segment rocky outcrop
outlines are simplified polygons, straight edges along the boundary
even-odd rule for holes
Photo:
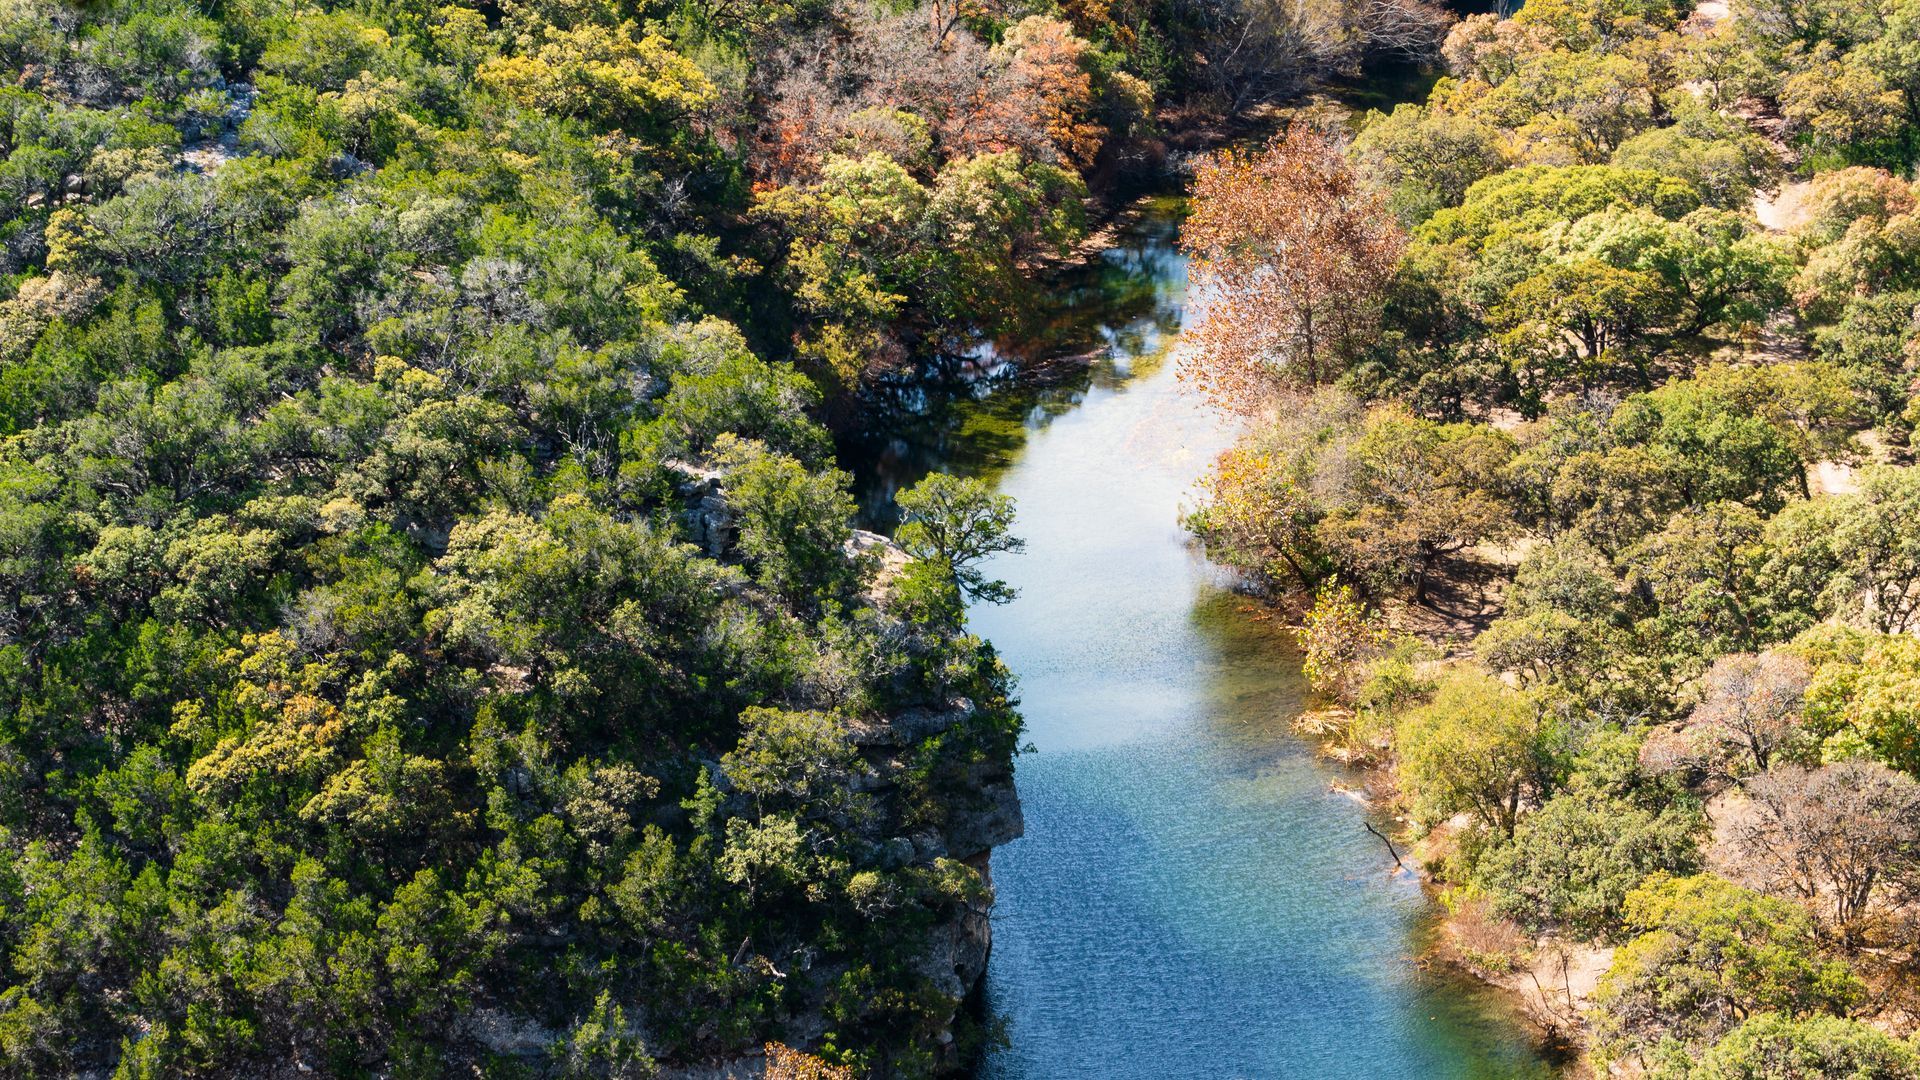
[[[738,515],[726,497],[722,475],[719,471],[679,461],[669,460],[662,464],[676,479],[676,487],[684,505],[683,516],[689,538],[706,556],[717,559],[724,558],[730,551],[737,536]]]
[[[727,496],[724,477],[720,471],[681,461],[668,460],[664,466],[673,477],[682,506],[681,515],[689,540],[709,558],[725,559],[731,555],[738,536],[738,512]],[[850,558],[870,560],[874,567],[873,586],[867,598],[877,603],[886,597],[888,583],[909,561],[907,554],[888,536],[855,528],[844,546]]]
[[[967,907],[957,918],[936,928],[930,939],[923,967],[944,992],[963,999],[978,991],[984,977],[991,946],[990,908],[985,907]],[[984,851],[964,861],[981,875],[990,891],[992,886],[989,852]]]
[[[865,530],[855,529],[846,544],[847,554],[852,558],[873,560],[874,571],[866,598],[875,605],[883,604],[890,594],[892,581],[909,561],[909,557],[903,549],[889,537]]]
[[[1009,763],[978,770],[964,786],[966,793],[949,805],[941,826],[887,839],[888,861],[898,860],[899,865],[930,864],[943,857],[958,860],[979,873],[986,887],[987,902],[962,905],[930,929],[919,964],[920,970],[939,991],[953,1001],[956,1013],[980,991],[991,949],[991,851],[1024,835],[1024,819]],[[926,707],[905,709],[882,722],[857,729],[853,736],[882,779],[879,795],[886,797],[889,772],[897,772],[905,751],[973,720],[974,705],[958,698],[939,708]],[[941,1036],[944,1049],[954,1055],[951,1065],[961,1067],[950,1026]]]
[[[951,807],[943,827],[904,839],[912,844],[917,862],[949,857],[965,861],[984,857],[994,848],[1024,835],[1024,819],[1009,766],[993,766],[977,772],[966,786],[972,796]],[[862,749],[874,771],[868,782],[869,789],[883,794],[893,785],[890,776],[902,767],[901,752],[973,720],[974,705],[962,697],[939,707],[916,707],[852,728],[853,743]]]
[[[971,794],[951,805],[941,826],[887,836],[884,828],[871,836],[871,861],[889,870],[916,865],[929,866],[942,859],[956,859],[980,874],[988,900],[960,904],[928,929],[916,966],[934,988],[952,1002],[955,1020],[980,990],[991,952],[991,850],[1023,835],[1024,821],[1009,765],[981,771],[968,785]],[[957,698],[939,707],[915,707],[855,727],[850,734],[868,764],[867,774],[856,781],[856,788],[870,794],[882,809],[879,821],[898,822],[899,780],[913,750],[928,739],[953,730],[975,718],[974,704]],[[756,1080],[765,1074],[765,1058],[756,1050],[727,1061],[678,1065],[661,1069],[662,1080]],[[787,1039],[795,1046],[811,1046],[825,1032],[825,1022],[816,1010],[805,1009],[788,1019]],[[949,1024],[939,1037],[943,1064],[957,1072],[967,1066]],[[840,969],[814,968],[809,977],[823,987]]]
[[[225,106],[217,124],[209,131],[203,130],[201,137],[183,146],[180,155],[181,164],[198,173],[211,174],[242,155],[240,131],[252,112],[258,92],[249,83],[217,83],[209,89],[224,96]]]
[[[984,861],[990,850],[1019,838],[1024,834],[1024,817],[1011,774],[986,781],[978,788],[979,798],[977,805],[962,809],[946,827],[946,843],[951,855],[965,862],[977,857]]]
[[[964,699],[957,699],[940,708],[915,707],[902,710],[891,716],[854,726],[851,733],[853,742],[864,750],[891,749],[916,745],[935,735],[941,734],[961,724],[971,716],[973,706]]]
[[[899,709],[890,715],[856,722],[848,732],[868,767],[852,784],[875,801],[880,826],[869,837],[871,862],[890,871],[952,858],[975,870],[986,884],[986,901],[958,905],[929,929],[916,966],[934,987],[953,1002],[955,1019],[981,986],[991,949],[991,850],[1023,835],[1024,822],[1010,763],[993,763],[960,780],[937,826],[893,831],[908,815],[901,812],[901,781],[920,746],[977,719],[975,703],[957,698]],[[739,524],[721,472],[682,462],[668,462],[682,505],[682,518],[689,540],[710,558],[725,559],[734,554]],[[883,605],[892,581],[910,559],[888,536],[855,529],[846,544],[848,555],[872,562],[867,601]],[[764,1074],[764,1060],[756,1050],[731,1060],[671,1067],[659,1075],[677,1080],[743,1080]],[[810,1045],[825,1033],[825,1024],[817,1009],[802,1009],[788,1020],[788,1039],[796,1046]],[[957,1070],[965,1066],[949,1026],[941,1035],[947,1065]],[[837,972],[815,968],[808,978],[824,987]],[[711,765],[716,786],[725,791],[726,783],[715,762]]]

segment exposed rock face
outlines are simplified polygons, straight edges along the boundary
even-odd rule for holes
[[[980,787],[981,804],[957,815],[946,829],[946,842],[950,854],[969,863],[978,856],[982,870],[990,850],[1019,838],[1024,834],[1024,816],[1011,775],[1002,778],[996,778]]]
[[[874,863],[891,870],[914,865],[930,866],[942,858],[958,860],[980,874],[991,897],[990,851],[1023,835],[1024,821],[1009,762],[983,767],[961,785],[965,792],[946,805],[941,825],[903,836],[886,825],[869,835]],[[868,765],[865,774],[854,779],[853,788],[871,796],[880,810],[878,822],[900,822],[900,782],[918,746],[975,720],[975,704],[963,698],[906,708],[856,725],[848,733]],[[960,906],[930,929],[917,968],[953,1005],[955,1017],[979,989],[991,949],[990,901]],[[723,560],[734,552],[739,516],[727,497],[720,472],[683,462],[666,463],[676,477],[689,539],[709,557]],[[891,538],[857,529],[847,543],[848,555],[872,560],[876,569],[867,599],[877,604],[884,602],[891,580],[910,559]],[[732,1060],[666,1068],[659,1075],[674,1080],[732,1080],[763,1076],[765,1062],[756,1049]],[[788,1039],[796,1046],[809,1045],[825,1033],[824,1019],[811,1010],[790,1018]],[[949,1068],[963,1067],[950,1027],[942,1036]],[[811,976],[824,986],[833,973],[815,969]],[[725,791],[726,781],[714,768],[716,785]]]
[[[512,1014],[500,1009],[484,1007],[474,1011],[465,1021],[468,1036],[493,1054],[531,1060],[541,1058],[564,1033],[542,1024],[530,1017]]]
[[[906,838],[893,838],[891,845],[904,839],[913,847],[913,857],[902,862],[929,862],[942,856],[957,859],[984,871],[989,851],[1024,835],[1024,819],[1010,767],[998,766],[980,770],[967,785],[973,797],[951,808],[944,826]],[[964,724],[974,716],[974,705],[959,697],[942,708],[921,707],[905,709],[884,720],[856,727],[851,735],[875,769],[867,788],[883,794],[893,787],[891,776],[901,768],[899,752]]]
[[[979,771],[967,786],[971,796],[951,805],[942,826],[886,841],[889,854],[903,864],[929,864],[942,857],[959,860],[980,874],[991,898],[991,850],[1024,835],[1024,819],[1009,764]],[[953,1002],[956,1015],[979,990],[991,950],[990,901],[961,907],[930,930],[919,967],[929,981]],[[942,708],[909,708],[881,723],[857,731],[854,737],[882,778],[898,770],[903,751],[966,723],[973,716],[974,704],[958,698]],[[942,1034],[943,1047],[953,1055],[950,1066],[961,1067],[950,1029]],[[882,779],[882,797],[891,783]]]
[[[921,968],[942,992],[962,1002],[977,990],[985,974],[991,946],[990,909],[968,907],[952,920],[934,928]],[[991,877],[988,851],[984,850],[977,855],[963,861],[980,873],[991,889]]]
[[[258,93],[251,84],[217,82],[212,89],[223,92],[228,100],[219,127],[183,147],[180,158],[184,165],[198,173],[211,174],[242,155],[239,133],[252,111]]]
[[[867,599],[876,604],[883,603],[891,593],[891,581],[909,561],[909,556],[891,539],[883,535],[865,530],[855,529],[846,545],[847,552],[851,557],[873,559],[877,565]]]
[[[666,461],[664,466],[679,478],[678,491],[685,504],[684,518],[690,539],[708,557],[717,559],[725,557],[732,547],[737,534],[737,514],[725,495],[722,475],[717,471],[678,461]]]
[[[980,874],[991,896],[991,848],[1021,837],[1025,825],[1010,766],[983,772],[971,786],[975,796],[951,807],[944,825],[909,835],[875,836],[876,861],[890,870],[917,864],[928,865],[941,858],[957,859]],[[936,989],[952,1001],[955,1018],[981,987],[991,950],[990,903],[960,906],[929,929],[917,967]],[[973,717],[974,705],[958,698],[943,708],[914,708],[858,728],[852,733],[871,769],[858,786],[884,805],[894,797],[908,752],[924,740],[957,727]],[[764,1075],[765,1059],[756,1050],[731,1060],[663,1068],[662,1080],[756,1080]],[[791,1018],[789,1038],[794,1045],[807,1045],[824,1032],[824,1020],[810,1013]],[[955,1070],[965,1067],[950,1027],[940,1036],[946,1066]],[[883,820],[898,820],[891,812],[879,815]]]
[[[972,705],[964,699],[956,699],[940,709],[921,707],[909,708],[877,722],[856,727],[852,732],[853,742],[864,749],[905,747],[917,744],[951,729],[964,721],[971,715]]]

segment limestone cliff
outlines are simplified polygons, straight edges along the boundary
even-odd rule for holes
[[[917,967],[933,988],[950,1003],[950,1018],[936,1051],[943,1068],[958,1070],[968,1065],[954,1040],[953,1023],[981,987],[991,947],[991,849],[1020,837],[1025,827],[1010,760],[987,761],[942,784],[935,814],[916,803],[910,790],[921,751],[944,736],[961,733],[980,717],[974,702],[958,697],[899,708],[889,714],[849,722],[848,735],[866,767],[853,786],[870,797],[875,811],[863,837],[870,848],[862,862],[882,869],[933,868],[943,860],[957,861],[977,873],[984,887],[972,894],[980,899],[949,905],[926,932]],[[732,556],[739,525],[720,472],[684,463],[668,463],[678,479],[686,536],[708,556],[724,560]],[[844,968],[823,962],[787,973],[808,1003],[785,1019],[785,1042],[809,1050],[825,1036],[824,990]],[[884,608],[891,581],[909,558],[889,537],[856,529],[847,543],[848,555],[870,561],[874,569],[866,600]],[[758,1077],[763,1064],[757,1051],[749,1050],[734,1060],[668,1067],[660,1075],[685,1080]],[[717,787],[727,790],[717,762],[708,763]]]

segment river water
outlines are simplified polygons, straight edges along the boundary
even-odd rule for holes
[[[1232,437],[1230,426],[1182,388],[1165,356],[1184,313],[1185,264],[1176,247],[1178,201],[1161,199],[1120,230],[1112,250],[1052,283],[1047,313],[1010,353],[1028,375],[1013,376],[990,360],[941,387],[903,392],[899,415],[880,432],[843,445],[870,520],[884,526],[893,491],[935,468],[990,478],[1017,501],[1025,550],[990,567],[1021,591],[1011,605],[974,609],[971,620],[1015,671],[1032,750],[1017,762],[1027,836],[993,853],[997,901],[986,1001],[1008,1038],[980,1067],[987,1080],[1208,1077],[1440,1078],[1552,1076],[1515,1018],[1483,987],[1416,966],[1431,905],[1363,827],[1363,808],[1332,785],[1355,778],[1321,759],[1288,726],[1304,701],[1298,661],[1283,630],[1260,618],[1192,547],[1177,520],[1199,474]],[[1042,362],[1095,351],[1093,361]]]

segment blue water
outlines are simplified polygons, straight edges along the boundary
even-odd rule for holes
[[[1115,248],[1088,270],[1063,278],[1043,336],[1022,348],[1105,354],[1046,387],[976,378],[945,399],[924,400],[883,438],[850,448],[870,511],[881,518],[890,490],[934,466],[989,476],[1018,501],[1026,553],[1002,559],[991,569],[1021,590],[1014,604],[976,609],[971,618],[1016,673],[1033,751],[1017,762],[1027,836],[993,853],[997,903],[986,1001],[1008,1037],[981,1065],[988,1080],[1050,1080],[1063,1077],[1492,1077],[1552,1075],[1521,1027],[1484,988],[1425,972],[1415,963],[1431,905],[1363,827],[1363,808],[1332,785],[1353,781],[1289,730],[1304,691],[1286,634],[1248,607],[1192,548],[1177,519],[1197,477],[1233,436],[1228,424],[1183,389],[1164,355],[1184,312],[1185,267],[1174,246],[1174,204],[1162,205],[1123,232]]]

